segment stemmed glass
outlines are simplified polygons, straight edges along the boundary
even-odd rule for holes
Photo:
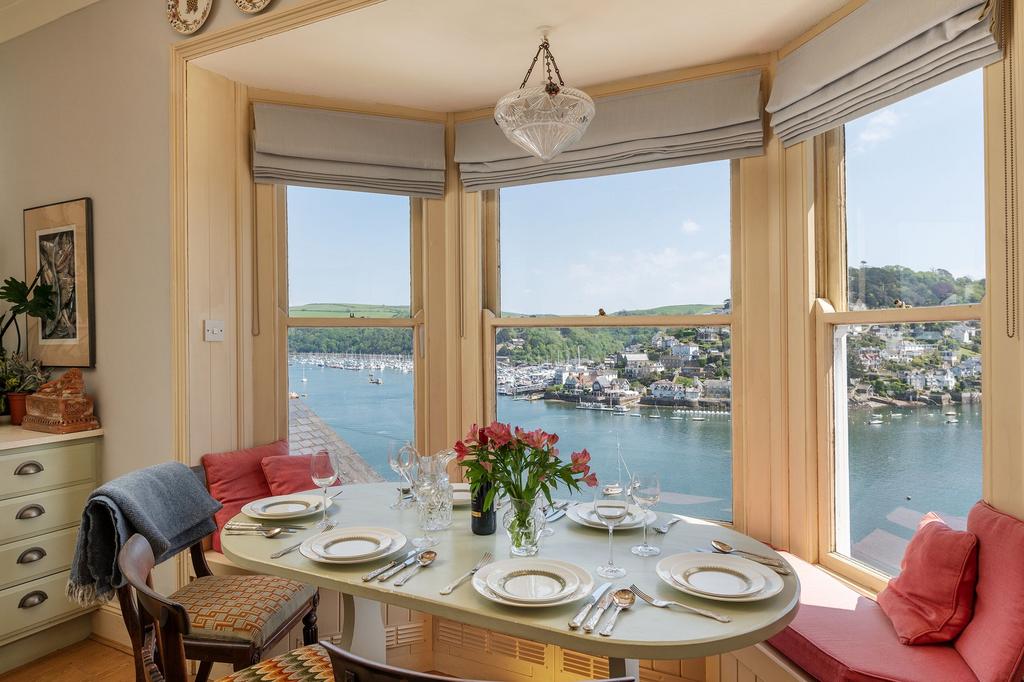
[[[391,469],[396,473],[400,475],[405,484],[399,485],[397,499],[389,508],[396,509],[406,509],[415,503],[411,497],[406,497],[406,490],[412,491],[412,484],[409,473],[413,466],[415,459],[415,449],[409,444],[396,449],[392,443],[388,445],[388,462]]]
[[[334,463],[329,453],[325,449],[311,455],[310,466],[311,479],[316,486],[323,488],[323,517],[316,527],[321,530],[326,530],[330,526],[327,517],[328,496],[327,498],[328,487],[334,483],[338,476]]]
[[[660,477],[656,474],[637,474],[633,476],[630,482],[630,495],[635,504],[639,506],[644,516],[644,527],[643,543],[632,547],[631,552],[638,556],[646,557],[660,555],[661,548],[648,544],[648,510],[660,500]]]
[[[599,566],[596,570],[597,574],[604,578],[613,579],[623,578],[626,574],[625,568],[614,565],[613,552],[613,537],[614,527],[623,521],[628,513],[629,503],[626,495],[621,489],[618,493],[610,494],[599,493],[595,496],[593,509],[596,516],[608,526],[609,548],[608,564]]]

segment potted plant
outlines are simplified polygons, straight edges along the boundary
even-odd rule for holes
[[[13,425],[20,425],[25,415],[26,405],[26,397],[40,388],[49,378],[49,371],[42,368],[38,360],[31,360],[18,353],[5,358],[0,358],[0,376],[8,407]]]
[[[486,490],[482,508],[491,511],[496,493],[501,492],[509,499],[509,506],[502,520],[510,540],[512,555],[529,557],[538,551],[539,534],[543,527],[543,517],[537,504],[541,496],[553,505],[551,493],[560,483],[579,493],[581,483],[594,488],[598,483],[597,476],[589,469],[590,454],[585,450],[572,453],[570,461],[560,460],[556,446],[558,436],[539,429],[528,432],[497,421],[485,428],[472,427],[466,437],[455,444],[454,450],[475,495]]]
[[[21,390],[10,390],[7,385],[22,386],[33,386],[33,379],[40,366],[35,362],[35,371],[28,361],[21,357],[22,336],[18,316],[23,314],[45,320],[53,320],[56,314],[53,286],[41,282],[42,269],[40,270],[30,284],[12,277],[7,278],[0,287],[0,300],[10,304],[8,310],[0,312],[0,414],[5,414],[10,407],[4,394],[25,392]],[[4,337],[13,326],[16,336],[16,342],[12,356],[8,357]],[[14,362],[15,370],[7,370],[7,364]],[[19,397],[15,394],[13,402],[19,402]],[[20,397],[20,404],[24,408],[24,398]]]

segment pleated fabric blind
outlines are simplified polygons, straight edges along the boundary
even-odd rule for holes
[[[869,0],[864,5],[779,61],[768,105],[773,131],[787,146],[826,131],[884,106],[1001,59],[999,0]]]
[[[445,169],[444,124],[438,123],[257,102],[254,106],[253,173],[254,181],[436,198],[443,197]]]
[[[760,92],[761,72],[756,70],[703,79],[597,99],[595,118],[581,140],[554,159],[546,163],[527,154],[507,139],[491,118],[463,122],[457,126],[455,156],[465,190],[472,191],[574,178],[588,177],[763,154],[762,102]]]

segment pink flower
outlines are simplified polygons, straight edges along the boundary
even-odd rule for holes
[[[472,444],[476,442],[478,437],[479,429],[478,425],[474,423],[469,430],[467,434],[464,439],[466,443]]]
[[[575,473],[582,473],[586,474],[591,469],[586,463],[576,462],[571,465],[571,470]]]
[[[462,462],[468,454],[468,452],[466,445],[463,441],[459,441],[454,445],[454,450],[457,456],[457,461]]]
[[[495,421],[483,431],[495,447],[501,447],[509,443],[513,438],[511,429],[508,424],[505,424]]]
[[[559,436],[554,433],[545,433],[544,435],[546,439],[549,446],[554,446],[559,440]]]
[[[580,464],[584,465],[588,464],[591,459],[590,453],[585,449],[579,452],[575,452],[571,454],[571,460],[574,465]]]
[[[540,428],[533,431],[525,433],[519,437],[525,444],[534,449],[539,450],[544,448],[546,443],[545,434]]]
[[[597,477],[595,473],[591,473],[583,478],[583,482],[589,487],[595,487],[598,485],[598,481]]]

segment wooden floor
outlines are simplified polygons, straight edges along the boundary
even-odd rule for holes
[[[90,639],[86,639],[34,662],[18,668],[0,676],[1,682],[134,682],[133,658],[129,655]]]

